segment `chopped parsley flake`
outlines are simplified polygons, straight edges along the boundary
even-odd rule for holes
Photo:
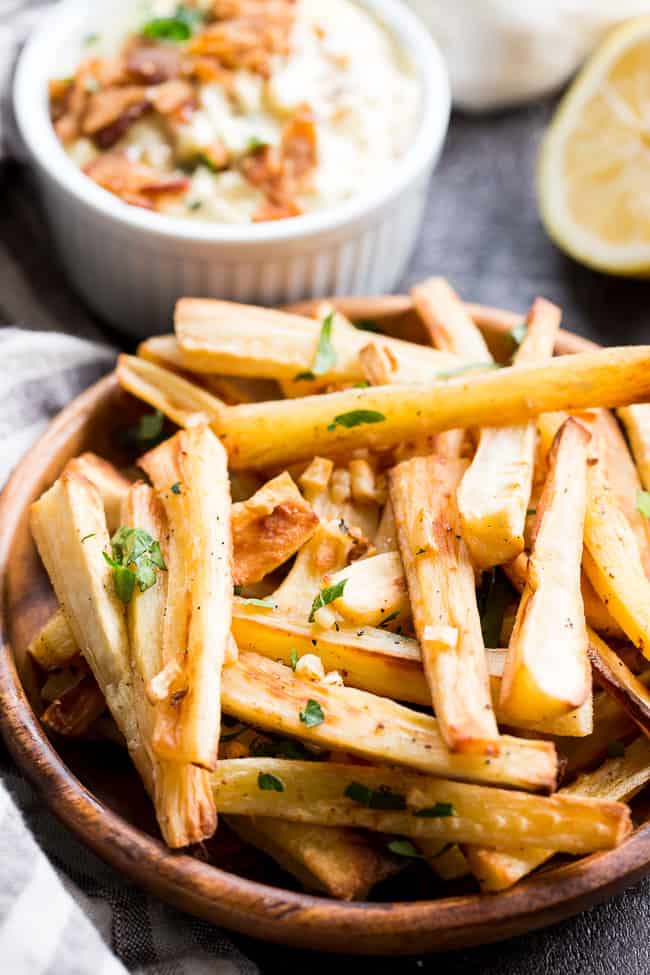
[[[409,858],[422,858],[422,855],[417,851],[412,842],[404,838],[399,838],[390,842],[387,847],[389,851],[396,855]]]
[[[164,415],[159,409],[154,412],[141,416],[137,424],[119,432],[121,442],[143,449],[152,448],[163,440]]]
[[[277,777],[270,773],[266,773],[260,772],[258,775],[258,789],[265,791],[269,791],[284,792],[284,786],[281,780]]]
[[[380,412],[373,410],[360,409],[337,415],[332,422],[327,426],[327,430],[331,432],[338,426],[350,428],[365,424],[372,424],[385,421],[386,417]]]
[[[334,321],[334,313],[330,312],[324,319],[322,324],[318,343],[313,363],[310,370],[305,372],[299,372],[293,379],[298,380],[304,379],[312,380],[329,372],[335,365],[337,360],[336,353],[331,340],[331,334]]]
[[[83,543],[88,539],[96,536],[96,532],[92,532],[87,534],[81,538],[81,543]]]
[[[309,699],[304,710],[299,713],[300,721],[307,727],[315,727],[321,724],[325,719],[324,713],[319,703],[313,699]]]
[[[407,808],[405,796],[401,794],[392,792],[388,786],[382,785],[376,790],[357,782],[352,781],[344,791],[344,796],[368,808],[382,810],[403,810]]]
[[[299,659],[297,650],[293,647],[290,653],[290,664],[292,671],[295,671]]]
[[[650,518],[650,492],[639,489],[636,496],[636,508],[645,518]]]
[[[159,542],[154,539],[146,530],[121,526],[111,539],[112,557],[105,552],[102,553],[105,560],[112,570],[113,581],[116,594],[123,603],[130,603],[136,583],[142,593],[155,584],[156,578],[156,569],[167,570],[161,551]]]
[[[181,483],[179,482],[175,482],[171,487],[171,491],[176,495],[180,495],[181,493]]]
[[[456,815],[455,809],[452,803],[446,802],[436,802],[433,806],[421,808],[412,814],[417,817],[428,818],[451,817]]]
[[[154,18],[145,23],[141,30],[143,36],[153,39],[174,42],[182,42],[189,39],[203,20],[203,15],[200,11],[179,5],[176,10],[175,14],[171,16]]]
[[[347,577],[334,584],[323,589],[315,598],[312,605],[308,620],[310,623],[314,621],[316,612],[321,608],[331,603],[337,599],[342,595],[347,581]]]

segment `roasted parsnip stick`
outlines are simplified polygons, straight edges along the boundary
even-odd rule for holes
[[[139,357],[124,355],[119,355],[116,373],[121,386],[133,395],[164,413],[172,421],[182,427],[186,427],[218,421],[227,407],[222,401],[196,384],[157,364]]]
[[[345,526],[338,521],[322,521],[310,539],[299,551],[291,569],[279,588],[274,591],[272,599],[279,611],[306,620],[312,615],[312,608],[315,599],[324,587],[323,577],[328,573],[335,572],[345,566],[355,545],[355,540]],[[325,626],[326,618],[333,612],[325,605],[315,616],[316,622]],[[329,622],[334,625],[333,617]]]
[[[586,620],[589,626],[597,632],[605,636],[620,639],[625,639],[625,635],[619,624],[615,621],[598,595],[583,570],[581,578],[581,588]],[[503,566],[504,571],[515,588],[521,593],[525,587],[527,570],[527,556],[523,554],[510,563]]]
[[[91,452],[86,452],[66,462],[65,471],[75,473],[84,477],[92,483],[98,491],[103,503],[108,530],[111,535],[120,527],[120,516],[121,506],[131,483],[113,465]]]
[[[325,827],[287,821],[267,817],[227,816],[228,825],[244,840],[264,852],[297,878],[308,890],[323,891],[341,900],[364,900],[377,883],[398,872],[403,866],[396,858],[371,845],[362,832],[343,827]]]
[[[59,609],[50,618],[29,645],[28,650],[31,655],[44,670],[48,671],[67,666],[79,652],[79,647],[73,635],[63,610]]]
[[[147,699],[147,688],[163,667],[163,636],[167,594],[167,573],[158,572],[153,585],[143,592],[135,591],[127,609],[127,617],[133,674],[133,696],[142,740],[152,759],[154,786],[152,797],[161,830],[169,846],[180,847],[207,839],[216,829],[216,815],[206,771],[191,764],[155,758],[156,707]],[[162,504],[147,484],[139,483],[131,487],[123,506],[121,523],[137,526],[161,541],[163,552],[167,553],[167,522]]]
[[[300,678],[289,668],[253,653],[241,653],[237,660],[224,668],[222,683],[222,704],[224,711],[246,723],[307,740],[315,744],[347,751],[373,761],[406,765],[432,774],[473,781],[501,783],[532,789],[554,789],[557,772],[557,759],[553,744],[540,740],[530,740],[502,736],[500,754],[489,758],[475,753],[450,753],[445,745],[435,719],[388,700],[352,688],[313,682]],[[312,711],[320,709],[324,719],[308,726],[300,717],[309,701],[313,701]]]
[[[589,496],[585,524],[583,567],[593,587],[626,635],[645,656],[650,658],[650,582],[645,574],[635,533],[615,497],[604,473],[602,459],[588,467],[588,486]]]
[[[589,634],[589,656],[596,678],[607,694],[616,699],[629,716],[646,735],[650,737],[650,692],[646,686],[627,666],[622,659],[601,640],[592,630]]]
[[[220,671],[229,649],[232,594],[232,564],[231,509],[226,454],[213,433],[206,426],[198,426],[179,433],[139,459],[139,463],[149,476],[164,506],[170,528],[168,597],[163,636],[163,667],[169,676],[169,683],[159,702],[155,741],[157,754],[175,761],[187,761],[210,769],[216,762],[219,732]]]
[[[636,404],[618,409],[618,415],[623,422],[631,447],[644,490],[650,490],[650,404]]]
[[[176,304],[175,329],[186,368],[199,373],[225,373],[231,375],[263,377],[280,380],[292,380],[299,374],[311,370],[321,330],[321,321],[285,312],[215,300],[182,299]],[[386,336],[373,336],[354,327],[341,316],[336,316],[332,326],[331,342],[335,355],[334,364],[318,380],[330,383],[362,380],[363,376],[359,361],[359,351],[368,344],[378,344],[388,349],[407,371],[422,379],[434,377],[437,372],[455,367],[459,361],[453,356]]]
[[[581,706],[591,693],[590,669],[587,654],[587,638],[580,584],[580,569],[587,489],[586,484],[586,466],[589,435],[579,423],[569,418],[558,432],[549,456],[549,472],[539,505],[532,551],[528,562],[526,583],[518,610],[501,687],[500,710],[518,719],[523,715],[541,720]]]
[[[30,509],[30,522],[33,536],[76,644],[88,663],[125,740],[127,747],[149,793],[153,793],[153,772],[151,758],[143,747],[134,706],[131,677],[130,654],[124,607],[115,593],[111,572],[102,555],[110,549],[103,506],[98,490],[86,479],[75,473],[64,473]]]
[[[234,583],[239,584],[256,582],[290,558],[315,532],[319,524],[319,519],[307,501],[303,498],[289,474],[285,472],[267,483],[247,501],[233,505],[231,519],[234,553]]]
[[[393,550],[354,562],[345,568],[325,576],[324,584],[330,587],[345,580],[345,586],[341,595],[331,605],[351,624],[382,626],[392,621],[393,628],[397,626],[403,627],[411,615],[406,582],[399,553]]]
[[[475,324],[465,307],[447,281],[441,277],[432,277],[412,287],[411,292],[414,306],[421,318],[431,338],[432,344],[439,349],[454,353],[469,363],[491,363],[493,360],[482,334]]]
[[[511,561],[524,550],[524,530],[531,492],[537,432],[534,420],[525,424],[511,427],[483,428],[475,455],[459,486],[458,505],[463,535],[478,568],[487,568]],[[528,317],[528,329],[514,359],[515,367],[551,359],[561,316],[560,309],[539,297],[534,303]]]
[[[106,701],[92,674],[87,671],[77,674],[63,691],[48,706],[41,716],[41,722],[56,733],[66,737],[77,737],[87,735],[95,721],[106,709]]]
[[[598,351],[559,357],[544,365],[522,366],[427,384],[398,385],[356,389],[293,400],[225,407],[213,425],[228,451],[230,464],[234,469],[278,466],[322,454],[326,456],[363,447],[388,448],[417,437],[466,426],[495,426],[519,424],[541,413],[554,410],[574,411],[587,407],[620,405],[650,397],[650,347],[635,347]],[[131,389],[147,399],[146,391]],[[165,410],[158,395],[155,403]]]
[[[628,807],[615,801],[580,798],[569,795],[545,797],[453,782],[385,768],[267,759],[241,759],[222,762],[212,777],[217,808],[225,813],[243,813],[325,825],[350,825],[427,840],[502,843],[509,841],[525,848],[535,848],[552,838],[555,847],[569,853],[585,853],[617,846],[632,830]],[[272,775],[282,787],[278,791],[259,788],[259,775]],[[442,807],[447,815],[426,815],[421,812]],[[375,795],[383,796],[383,807],[372,806]]]
[[[467,466],[465,461],[430,457],[409,459],[390,471],[390,495],[396,523],[399,547],[408,585],[410,603],[426,676],[442,734],[448,746],[455,751],[495,751],[498,730],[491,704],[487,665],[476,598],[474,571],[467,548],[460,534],[455,497],[456,489]]]
[[[623,756],[610,759],[594,772],[582,774],[574,783],[558,791],[557,797],[570,796],[616,801],[628,801],[650,781],[650,742],[645,738],[639,738],[626,749]],[[555,852],[555,848],[518,850],[512,849],[496,850],[469,846],[464,849],[472,871],[479,881],[482,890],[492,892],[508,888],[552,857]]]

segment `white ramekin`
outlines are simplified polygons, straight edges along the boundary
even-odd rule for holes
[[[383,23],[411,60],[422,89],[420,121],[411,146],[394,167],[388,182],[331,209],[277,222],[241,226],[195,222],[130,207],[89,180],[65,154],[48,120],[47,79],[69,73],[83,54],[83,38],[108,19],[113,23],[121,8],[131,7],[131,0],[64,0],[43,17],[21,54],[15,78],[14,105],[18,126],[36,171],[47,214],[63,265],[76,289],[98,314],[121,330],[139,337],[170,330],[174,303],[182,295],[218,297],[253,303],[277,304],[326,295],[381,294],[392,290],[402,275],[414,245],[424,211],[429,176],[441,150],[447,128],[450,106],[449,84],[443,59],[427,32],[399,0],[357,0]]]

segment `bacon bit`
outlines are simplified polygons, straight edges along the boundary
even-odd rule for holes
[[[252,217],[255,222],[278,219],[299,215],[303,212],[294,199],[297,194],[309,188],[311,174],[317,163],[317,135],[312,113],[308,106],[304,105],[299,107],[296,113],[284,126],[279,146],[264,146],[243,159],[241,166],[244,176],[264,193],[266,199]]]
[[[185,114],[186,110],[196,107],[197,101],[196,92],[193,86],[186,81],[178,80],[171,80],[155,86],[148,91],[149,100],[154,109],[161,114],[167,116]]]
[[[181,77],[183,63],[180,51],[170,46],[156,46],[148,44],[144,44],[138,39],[126,54],[126,67],[129,74],[136,82],[155,85],[174,80]]]
[[[284,219],[301,215],[304,211],[293,201],[285,201],[280,203],[276,203],[266,200],[253,213],[251,218],[253,222],[264,222]]]
[[[137,109],[140,115],[148,106],[147,93],[145,88],[138,86],[128,86],[124,87],[113,87],[101,90],[91,95],[83,120],[82,131],[84,135],[95,135],[110,127],[133,109]]]
[[[133,161],[117,152],[103,154],[87,165],[84,170],[88,176],[105,189],[113,193],[128,203],[148,209],[156,209],[165,197],[177,195],[186,192],[189,186],[189,180],[184,176],[163,173],[141,163]]]
[[[218,171],[227,168],[230,161],[230,153],[225,143],[221,140],[217,139],[215,142],[201,150],[201,155],[210,168]]]
[[[276,54],[287,55],[289,47],[289,38],[295,15],[295,0],[215,0],[213,11],[216,22],[209,25],[194,38],[188,47],[192,54],[213,56],[224,68],[235,69],[242,68],[269,78],[271,57]]]

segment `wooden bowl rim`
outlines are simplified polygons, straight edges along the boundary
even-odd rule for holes
[[[480,944],[497,940],[565,918],[644,876],[650,866],[650,823],[640,826],[620,847],[535,874],[509,890],[496,894],[473,894],[410,902],[340,902],[306,893],[289,891],[237,876],[186,854],[172,851],[97,800],[68,769],[48,739],[30,705],[18,675],[8,637],[5,604],[13,538],[23,513],[22,498],[60,448],[118,385],[113,372],[84,391],[58,414],[17,466],[0,496],[0,581],[3,597],[0,609],[0,730],[16,763],[41,794],[52,811],[94,852],[134,882],[146,886],[164,899],[209,920],[249,935],[295,946],[363,954],[381,953],[404,954]],[[408,311],[412,305],[406,295],[381,298],[332,300],[343,312],[355,317],[380,317]],[[484,331],[504,333],[523,316],[480,305],[468,305],[470,312]],[[595,347],[595,343],[563,331],[557,350],[568,353]],[[291,306],[306,312],[315,302]]]

